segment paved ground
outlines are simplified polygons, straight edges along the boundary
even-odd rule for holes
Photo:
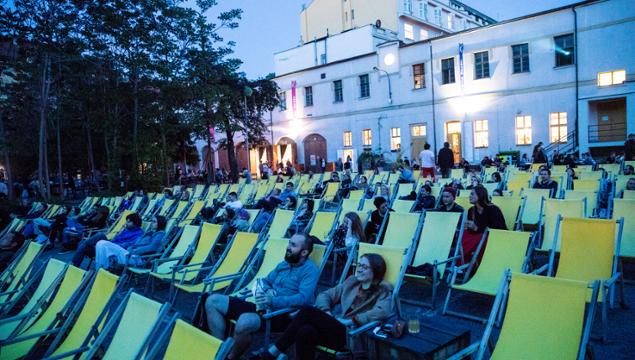
[[[609,323],[610,333],[607,343],[602,343],[597,340],[592,340],[592,346],[596,359],[635,359],[635,284],[627,284],[625,291],[628,307],[624,309],[617,307],[609,311]],[[403,311],[405,318],[419,318],[423,323],[429,319],[439,319],[456,328],[470,328],[472,342],[480,339],[484,326],[480,323],[451,316],[442,316],[440,311],[447,289],[443,287],[439,295],[436,310],[404,304]],[[491,308],[493,299],[488,297],[458,292],[454,292],[450,305],[452,309],[476,315],[482,317],[487,317]],[[430,298],[430,289],[420,285],[406,283],[401,292],[401,297],[407,300],[420,299],[426,300]],[[197,298],[188,294],[181,294],[178,298],[175,309],[181,313],[183,318],[191,319]],[[51,256],[68,262],[72,254],[59,255],[56,249],[45,254],[41,261],[45,261]],[[625,267],[626,278],[635,281],[635,263],[627,263]],[[153,294],[149,294],[160,300],[164,300],[167,296],[167,286],[162,286]],[[143,293],[144,287],[141,283],[137,284],[131,283],[139,293]],[[261,339],[253,343],[253,350],[261,346]],[[593,332],[597,334],[600,322],[599,317]]]

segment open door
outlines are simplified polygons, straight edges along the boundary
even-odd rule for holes
[[[461,131],[461,123],[458,121],[450,121],[445,124],[446,135],[446,139],[449,144],[454,154],[455,163],[460,163],[462,158],[461,156],[462,152]]]

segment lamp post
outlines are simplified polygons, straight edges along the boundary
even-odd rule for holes
[[[243,132],[245,137],[245,144],[247,152],[248,158],[248,166],[247,168],[249,176],[251,177],[251,166],[250,151],[249,136],[246,129],[247,125],[247,109],[248,111],[247,102],[247,97],[250,97],[253,93],[253,89],[246,85],[243,90],[244,104],[243,102],[244,112],[244,116],[243,120],[245,128],[243,128]]]
[[[374,68],[373,66],[373,70],[378,72],[382,72],[386,74],[388,81],[388,88],[389,96],[388,103],[391,104],[393,103],[392,97],[391,82],[390,75],[387,71],[379,68],[375,66]]]

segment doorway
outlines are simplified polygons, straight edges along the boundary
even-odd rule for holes
[[[322,136],[318,134],[310,134],[303,140],[304,146],[304,158],[305,168],[309,171],[318,172],[322,172],[321,166],[321,162],[323,158],[327,164],[328,162],[326,151],[326,139]]]
[[[454,155],[455,164],[461,162],[462,147],[461,124],[459,121],[451,121],[445,123],[446,140],[449,143]]]

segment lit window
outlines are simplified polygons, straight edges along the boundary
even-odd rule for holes
[[[425,87],[425,66],[422,62],[422,64],[416,64],[412,66],[413,72],[414,89],[420,89]]]
[[[343,139],[344,147],[351,147],[352,145],[352,132],[350,131],[344,131],[343,135]]]
[[[286,96],[286,92],[280,92],[279,95],[279,107],[280,111],[284,111],[287,110]]]
[[[455,81],[454,60],[454,58],[447,58],[449,59],[444,59],[440,62],[442,62],[442,84],[447,84],[456,82]]]
[[[421,29],[420,32],[420,40],[424,40],[429,38],[429,34],[427,30],[423,29]]]
[[[422,124],[411,125],[411,136],[414,137],[422,137],[426,136],[426,125]]]
[[[532,142],[531,116],[516,116],[515,120],[516,136],[516,145],[530,145]]]
[[[488,147],[488,120],[475,120],[474,135],[475,148],[483,148]]]
[[[343,102],[343,89],[342,80],[337,80],[333,82],[334,96],[334,102]]]
[[[474,54],[475,73],[474,78],[477,79],[487,78],[490,76],[489,71],[489,66],[488,51],[480,52]]]
[[[366,98],[370,96],[369,80],[369,76],[370,75],[367,74],[359,76],[360,92],[360,98]]]
[[[557,112],[555,113],[550,113],[550,143],[562,142],[566,142],[567,132],[567,112]]]
[[[371,129],[365,129],[362,131],[363,141],[363,146],[371,146],[372,144],[372,136]]]
[[[598,73],[598,86],[606,86],[622,84],[626,79],[625,70],[616,70],[618,71],[602,72]]]
[[[400,128],[396,127],[392,128],[391,129],[391,151],[397,151],[401,150],[401,139]]]
[[[410,40],[414,40],[414,29],[412,25],[410,24],[404,24],[404,36],[405,38]]]
[[[555,67],[570,65],[574,64],[574,54],[575,50],[574,41],[574,37],[573,34],[571,34],[554,37],[555,53]]]
[[[309,107],[313,106],[313,97],[312,86],[307,86],[309,87],[305,87],[305,107]]]

